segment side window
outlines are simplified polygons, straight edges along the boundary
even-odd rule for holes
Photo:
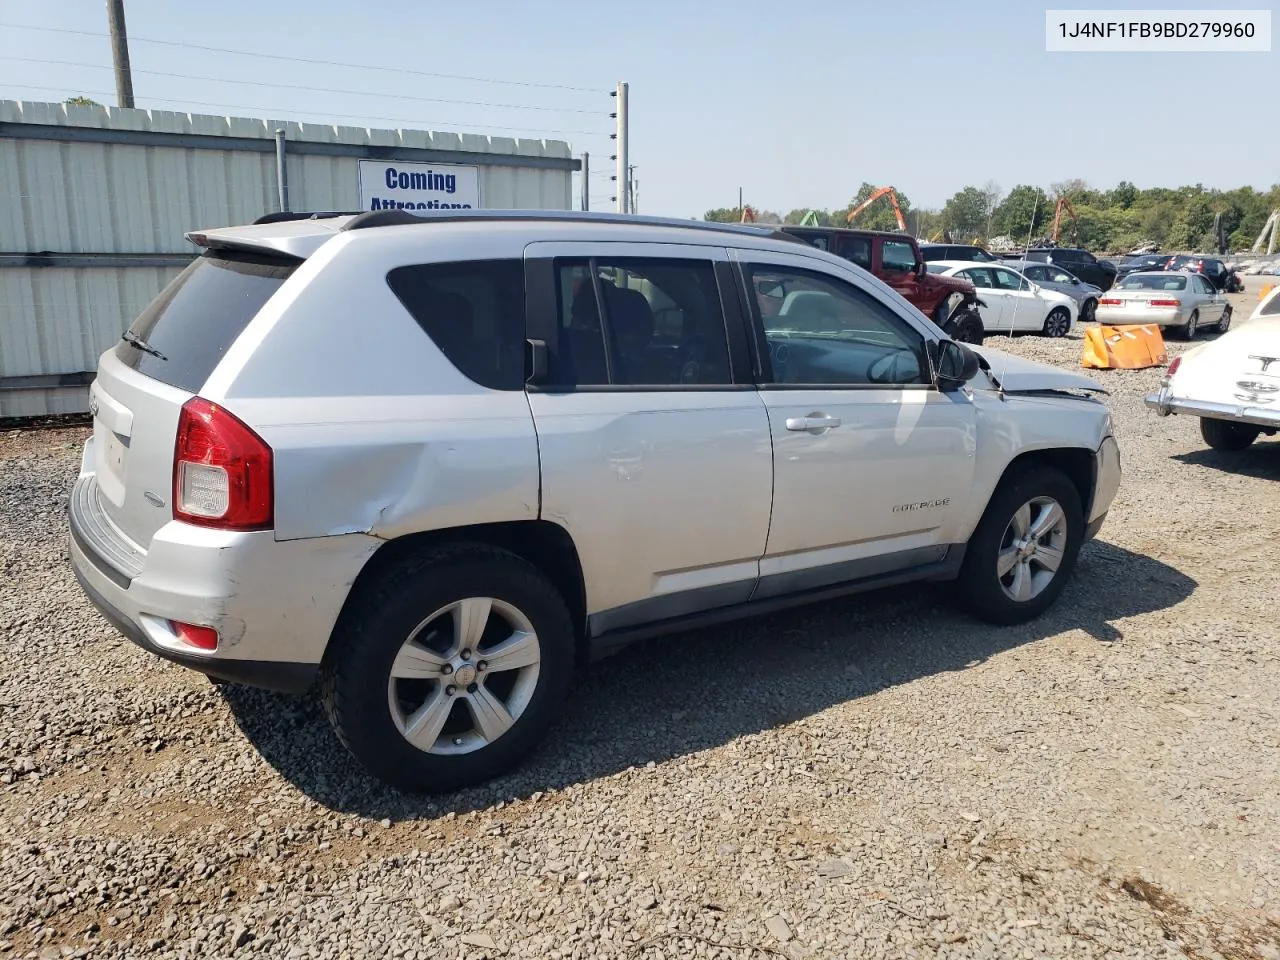
[[[387,276],[389,286],[416,322],[460,372],[481,386],[502,390],[522,390],[525,384],[524,347],[525,332],[523,264],[518,260],[493,260],[405,266],[392,269]]]
[[[1021,277],[1008,270],[996,268],[991,271],[994,275],[995,285],[997,289],[1008,290],[1019,290],[1024,288],[1025,284]]]
[[[1031,277],[1038,280],[1046,279],[1056,283],[1073,283],[1074,277],[1070,273],[1060,268],[1041,268],[1042,275],[1037,277]],[[1027,276],[1031,276],[1029,272]]]
[[[806,238],[811,245],[818,249],[825,251],[829,251],[828,241],[826,237],[822,236],[811,236]]]
[[[974,283],[975,287],[985,289],[990,289],[994,288],[994,282],[989,268],[974,268],[962,271],[958,275],[963,278],[969,280]]]
[[[732,383],[724,317],[713,266],[710,261],[636,258],[616,259],[558,260],[556,264],[559,317],[559,340],[547,382],[560,386],[694,386]]]
[[[748,267],[752,288],[769,290],[776,301],[776,312],[761,314],[774,384],[787,385],[900,385],[928,383],[924,336],[885,305],[850,283],[820,273],[788,267],[756,265]]]
[[[852,236],[841,236],[838,240],[838,255],[869,271],[872,265],[871,248],[870,239],[866,237]]]
[[[911,244],[894,240],[887,240],[883,242],[882,255],[883,269],[887,272],[910,272],[915,269],[916,259],[915,249]]]
[[[1280,315],[1280,294],[1275,294],[1264,304],[1259,313],[1260,316],[1273,316]]]
[[[1033,266],[1026,268],[1023,272],[1024,276],[1034,281],[1045,281],[1049,279],[1047,275],[1048,269],[1042,266]]]
[[[1192,277],[1197,292],[1204,294],[1213,294],[1213,289],[1209,281],[1201,276],[1197,275]]]

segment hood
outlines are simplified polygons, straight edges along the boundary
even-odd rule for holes
[[[938,288],[954,292],[974,293],[976,289],[972,282],[963,278],[931,273],[926,273],[923,279]]]
[[[1003,387],[1006,392],[1017,393],[1063,390],[1082,390],[1103,393],[1108,392],[1097,382],[1084,374],[1054,366],[1025,359],[985,347],[970,346],[968,348],[977,353],[990,373]]]

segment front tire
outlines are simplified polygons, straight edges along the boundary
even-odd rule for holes
[[[950,333],[952,338],[958,342],[981,346],[984,340],[985,330],[980,314],[974,310],[966,310],[955,315],[952,320]]]
[[[575,636],[568,608],[553,584],[528,562],[504,550],[478,545],[441,548],[396,564],[354,598],[337,626],[320,678],[323,702],[333,728],[346,748],[371,774],[394,787],[411,792],[446,792],[481,783],[510,770],[545,736],[568,689],[574,668]]]
[[[1079,493],[1069,478],[1056,468],[1035,465],[1017,468],[999,485],[969,542],[956,588],[963,605],[978,619],[995,624],[1016,624],[1035,618],[1051,606],[1065,586],[1076,563],[1085,528]]]
[[[1071,325],[1071,319],[1068,310],[1064,307],[1055,307],[1048,315],[1044,321],[1043,332],[1045,336],[1053,338],[1063,338],[1069,332]]]
[[[1239,452],[1251,446],[1261,432],[1259,428],[1244,424],[1211,418],[1200,418],[1201,437],[1212,449],[1224,452]]]

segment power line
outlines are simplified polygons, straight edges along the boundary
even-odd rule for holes
[[[280,61],[413,75],[438,79],[448,79],[526,87],[533,87],[599,94],[610,92],[604,89],[545,83],[438,73],[401,68],[364,64],[322,60],[201,45],[159,39],[129,36],[129,44],[144,43]],[[32,30],[104,39],[106,35],[97,32],[22,24],[0,23],[0,27]]]
[[[270,114],[276,119],[292,114],[300,114],[366,121],[383,121],[391,123],[424,127],[461,127],[465,130],[474,128],[451,122],[358,114],[347,114],[291,108],[241,105],[173,98],[145,97],[145,99],[158,103],[184,104],[217,108],[221,110],[239,110]],[[598,131],[516,127],[484,124],[489,129],[538,133],[550,133],[607,139],[608,135]],[[49,90],[49,85],[27,85],[0,81],[0,88],[35,90]],[[114,91],[82,90],[81,94],[106,97],[114,96]]]
[[[387,99],[399,99],[435,103],[510,109],[522,109],[539,111],[602,115],[604,111],[575,108],[561,108],[536,105],[514,104],[426,97],[403,94],[388,94],[380,92],[351,90],[259,81],[134,69],[131,73],[161,77],[262,87],[266,86],[317,93],[330,93],[355,96],[371,96]],[[83,62],[21,57],[7,57],[8,61],[107,70],[113,69],[106,65]]]

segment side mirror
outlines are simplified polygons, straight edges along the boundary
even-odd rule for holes
[[[918,260],[915,266],[914,273],[917,278],[923,278],[927,272],[927,263],[922,260]]]
[[[937,345],[935,373],[935,384],[943,391],[958,389],[975,377],[980,369],[980,362],[977,354],[962,344],[951,340],[941,340]]]

